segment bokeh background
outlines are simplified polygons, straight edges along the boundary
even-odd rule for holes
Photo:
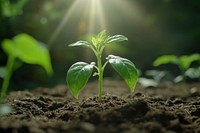
[[[54,73],[50,78],[41,67],[34,65],[23,64],[19,69],[14,72],[11,79],[10,88],[14,90],[17,89],[29,89],[41,86],[51,87],[60,84],[66,84],[66,73],[70,65],[78,61],[84,61],[88,62],[95,61],[93,54],[90,50],[79,48],[70,48],[67,45],[81,39],[87,39],[89,35],[94,35],[105,29],[109,35],[122,34],[128,37],[128,41],[114,46],[110,46],[104,51],[105,56],[108,54],[118,55],[132,60],[139,69],[143,72],[150,69],[154,69],[152,65],[153,60],[157,57],[164,54],[172,54],[179,55],[196,53],[200,53],[200,1],[196,0],[0,0],[0,43],[6,38],[11,38],[21,33],[26,33],[32,36],[39,41],[43,42],[49,49],[51,55],[51,59],[54,71]],[[6,66],[7,57],[0,47],[0,66]],[[106,77],[117,77],[115,71],[108,67],[105,74]],[[0,84],[2,81],[0,78]]]

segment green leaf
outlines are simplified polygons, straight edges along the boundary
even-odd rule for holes
[[[104,30],[102,31],[98,34],[96,38],[98,41],[98,43],[101,43],[105,41],[106,37],[106,31]]]
[[[6,54],[11,56],[11,55],[16,57],[17,56],[19,52],[17,48],[14,44],[12,40],[8,39],[4,39],[2,43],[2,48]]]
[[[92,44],[86,41],[76,41],[78,42],[68,45],[71,47],[77,46],[81,46],[87,48],[91,48],[92,46]]]
[[[78,62],[74,64],[70,67],[70,68],[67,73],[67,78],[66,78],[68,85],[69,88],[74,97],[78,99],[79,93],[84,87],[88,81],[88,80],[91,75],[93,70],[93,66],[96,64],[93,62],[90,64],[83,62]]]
[[[154,66],[159,66],[165,64],[171,63],[176,64],[178,64],[178,60],[177,56],[173,55],[165,55],[158,57],[153,63]]]
[[[105,41],[106,44],[115,43],[128,40],[128,38],[123,35],[113,35],[115,36],[108,37]]]
[[[99,33],[96,37],[92,37],[91,42],[92,40],[93,45],[98,49],[104,45],[104,42],[106,38],[106,32],[104,29],[103,31]]]
[[[97,47],[98,42],[97,39],[95,37],[91,37],[93,38],[91,39],[93,44],[95,47],[96,49]]]
[[[124,79],[126,83],[127,83],[131,90],[133,92],[138,79],[138,75],[137,70],[134,64],[129,60],[118,56],[111,55],[110,54],[107,58],[109,62],[112,66]]]
[[[190,68],[185,71],[185,75],[192,79],[198,78],[199,80],[200,78],[200,67],[198,68]]]
[[[192,62],[196,61],[200,61],[200,54],[193,54],[189,56],[187,56],[185,55],[180,57],[179,60],[179,64],[181,68],[181,69],[185,70],[189,68]]]
[[[51,64],[49,52],[47,48],[43,46],[43,44],[39,42],[32,37],[27,34],[19,34],[12,40],[7,39],[3,41],[2,47],[4,51],[9,55],[7,56],[13,56],[28,64],[36,64],[42,66],[50,76],[53,72]]]

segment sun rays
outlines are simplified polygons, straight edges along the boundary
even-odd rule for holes
[[[113,27],[115,23],[118,23],[119,18],[122,18],[122,24],[124,24],[124,21],[134,20],[135,21],[142,22],[143,20],[142,18],[144,17],[141,13],[137,5],[133,5],[129,3],[131,2],[127,0],[74,0],[71,4],[71,5],[66,11],[66,12],[61,21],[58,25],[55,31],[50,37],[48,44],[49,44],[49,47],[53,44],[58,37],[60,33],[64,30],[68,31],[65,27],[70,23],[74,23],[75,29],[79,37],[83,34],[94,34],[109,27]]]
[[[64,17],[58,26],[55,31],[51,36],[48,42],[49,46],[50,47],[56,39],[61,31],[62,29],[63,31],[63,28],[67,23],[70,18],[73,14],[74,10],[78,7],[76,6],[79,6],[80,2],[79,4],[79,0],[75,0],[68,10],[66,12]]]
[[[89,24],[87,32],[91,34],[95,32],[95,28],[98,27],[101,29],[106,29],[106,23],[104,14],[102,4],[100,0],[89,0],[90,2],[90,12],[89,21],[88,25]]]
[[[106,27],[105,17],[103,12],[101,0],[74,0],[70,7],[66,12],[62,20],[57,27],[55,32],[54,32],[50,38],[49,43],[48,41],[49,46],[51,46],[58,36],[61,31],[64,30],[63,27],[68,24],[69,20],[75,15],[75,16],[78,14],[80,18],[81,19],[82,19],[87,22],[82,22],[84,21],[80,20],[78,27],[77,25],[79,31],[78,32],[84,31],[89,34],[95,33],[96,29],[105,29]]]

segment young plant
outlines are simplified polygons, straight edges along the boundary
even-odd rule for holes
[[[192,63],[196,61],[200,61],[200,54],[194,54],[190,55],[185,55],[178,57],[175,55],[164,55],[157,58],[153,63],[154,66],[159,66],[165,64],[170,64],[168,63],[176,64],[179,68],[180,69],[182,78],[185,79],[188,74],[187,73],[189,72],[187,72],[189,69]]]
[[[36,64],[42,66],[46,71],[49,75],[52,74],[53,70],[52,69],[50,58],[48,49],[46,48],[39,42],[32,37],[26,34],[20,34],[16,36],[11,40],[9,39],[5,39],[2,43],[2,48],[7,55],[8,56],[6,68],[5,66],[5,74],[1,75],[3,76],[3,82],[1,90],[0,101],[1,103],[1,101],[6,94],[10,79],[13,71],[14,71],[14,67],[16,59],[18,59],[25,63],[30,64]]]
[[[98,100],[101,101],[102,99],[102,94],[103,76],[104,70],[107,64],[110,63],[113,68],[123,77],[125,81],[128,85],[132,92],[134,91],[136,83],[138,79],[138,75],[137,70],[135,66],[130,60],[117,56],[113,55],[109,55],[106,59],[107,60],[103,65],[102,62],[102,54],[105,47],[109,44],[123,41],[128,40],[128,38],[122,35],[107,36],[105,31],[101,31],[96,37],[92,37],[91,42],[85,41],[79,41],[75,43],[68,45],[72,47],[77,46],[81,46],[85,48],[90,48],[94,53],[97,59],[97,66],[95,62],[90,63],[90,64],[83,62],[78,62],[72,65],[68,70],[66,79],[68,84],[68,86],[73,96],[78,99],[79,94],[80,92],[84,87],[88,81],[89,78],[92,74],[94,67],[97,71],[93,74],[93,76],[98,76],[99,85],[98,92]]]

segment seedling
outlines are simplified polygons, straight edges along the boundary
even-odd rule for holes
[[[3,76],[3,81],[0,98],[0,102],[6,94],[7,93],[7,89],[9,84],[12,73],[14,71],[14,67],[16,60],[17,59],[18,59],[22,62],[29,64],[36,64],[42,66],[46,71],[49,75],[52,74],[53,70],[52,69],[50,58],[48,49],[46,48],[39,42],[32,37],[26,34],[20,34],[16,36],[11,40],[9,39],[5,39],[2,44],[2,48],[4,51],[8,56],[7,64],[5,68],[4,74],[0,76]]]
[[[188,71],[192,63],[196,61],[200,61],[200,54],[194,54],[190,55],[185,55],[178,57],[175,55],[164,55],[157,58],[153,63],[154,66],[158,66],[171,63],[174,64],[176,64],[179,68],[180,69],[182,78],[185,79],[188,74]],[[199,69],[195,69],[198,71],[199,71]]]
[[[102,54],[104,49],[108,44],[120,42],[127,40],[128,40],[128,38],[122,35],[107,36],[105,31],[101,31],[96,37],[92,37],[91,42],[85,41],[79,41],[75,43],[68,45],[71,47],[77,46],[81,46],[85,48],[90,48],[94,53],[97,59],[97,66],[95,62],[91,62],[90,64],[83,62],[78,62],[72,65],[68,70],[66,79],[68,84],[68,86],[73,96],[78,99],[79,94],[80,92],[84,87],[88,81],[89,78],[92,74],[94,67],[96,71],[93,75],[94,76],[98,76],[99,85],[98,92],[98,100],[101,101],[102,99],[102,94],[103,76],[104,70],[107,64],[110,63],[113,68],[123,77],[125,81],[128,85],[132,92],[134,91],[136,83],[138,79],[138,75],[137,70],[134,64],[129,60],[128,59],[113,55],[108,55],[104,64],[102,64]]]

